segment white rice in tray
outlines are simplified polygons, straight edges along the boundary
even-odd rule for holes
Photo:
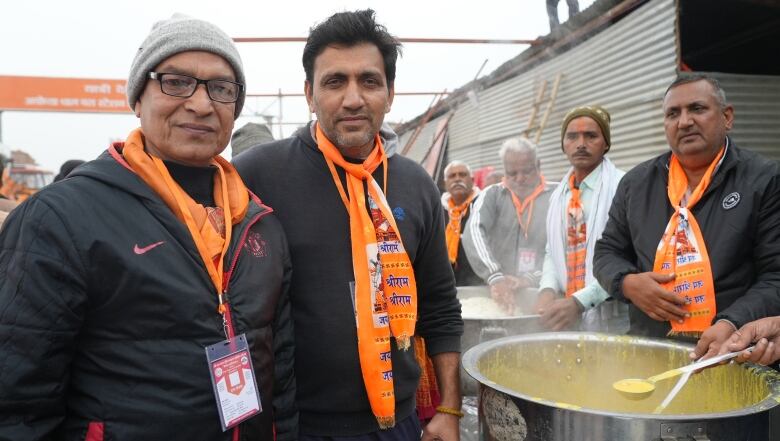
[[[498,303],[491,298],[487,297],[472,297],[460,300],[462,307],[462,316],[465,318],[488,318],[507,317],[506,311],[502,310]]]

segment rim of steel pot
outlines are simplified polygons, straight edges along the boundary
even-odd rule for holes
[[[648,347],[670,348],[691,351],[695,346],[670,340],[654,339],[645,337],[579,332],[550,332],[546,333],[527,334],[505,337],[479,344],[466,351],[462,358],[463,367],[469,375],[482,385],[499,391],[508,395],[550,407],[575,412],[623,418],[641,418],[655,420],[688,420],[725,418],[741,416],[766,411],[780,404],[780,374],[771,368],[750,363],[744,363],[754,370],[754,375],[766,374],[767,385],[770,392],[768,397],[754,405],[727,412],[696,414],[665,414],[627,413],[608,411],[575,406],[562,406],[552,401],[538,398],[502,386],[493,382],[480,373],[477,364],[482,356],[488,352],[509,344],[527,342],[578,341],[611,341],[620,342],[628,339],[639,342]]]

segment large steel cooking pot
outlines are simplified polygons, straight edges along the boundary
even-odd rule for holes
[[[463,364],[467,373],[480,383],[480,423],[484,438],[489,441],[624,440],[666,440],[759,441],[770,440],[769,415],[780,399],[780,374],[767,367],[734,364],[708,369],[693,376],[668,408],[659,416],[652,413],[677,381],[658,382],[656,391],[646,400],[630,401],[612,389],[611,383],[622,378],[643,378],[689,363],[688,354],[692,346],[670,341],[590,333],[571,332],[534,334],[503,338],[478,345],[464,354]]]
[[[526,289],[518,292],[515,296],[516,311],[513,316],[476,314],[472,311],[463,310],[464,332],[461,342],[461,348],[463,352],[480,343],[504,337],[542,331],[543,329],[539,323],[538,316],[534,315],[532,310],[536,301],[537,289]],[[457,287],[457,296],[460,301],[479,297],[490,298],[490,289],[486,286],[468,286],[464,287]],[[476,395],[479,384],[461,370],[461,388],[464,395]]]

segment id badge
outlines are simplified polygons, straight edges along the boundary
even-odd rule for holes
[[[536,268],[536,250],[531,248],[520,248],[518,251],[518,274],[533,272]]]
[[[232,339],[223,341],[205,348],[212,383],[222,428],[225,431],[261,412],[260,397],[245,334],[241,334]]]

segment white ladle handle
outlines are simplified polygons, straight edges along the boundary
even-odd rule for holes
[[[680,369],[681,373],[691,372],[711,366],[736,357],[744,351],[737,351],[706,359],[686,366]],[[748,351],[753,351],[754,345],[746,349]]]

